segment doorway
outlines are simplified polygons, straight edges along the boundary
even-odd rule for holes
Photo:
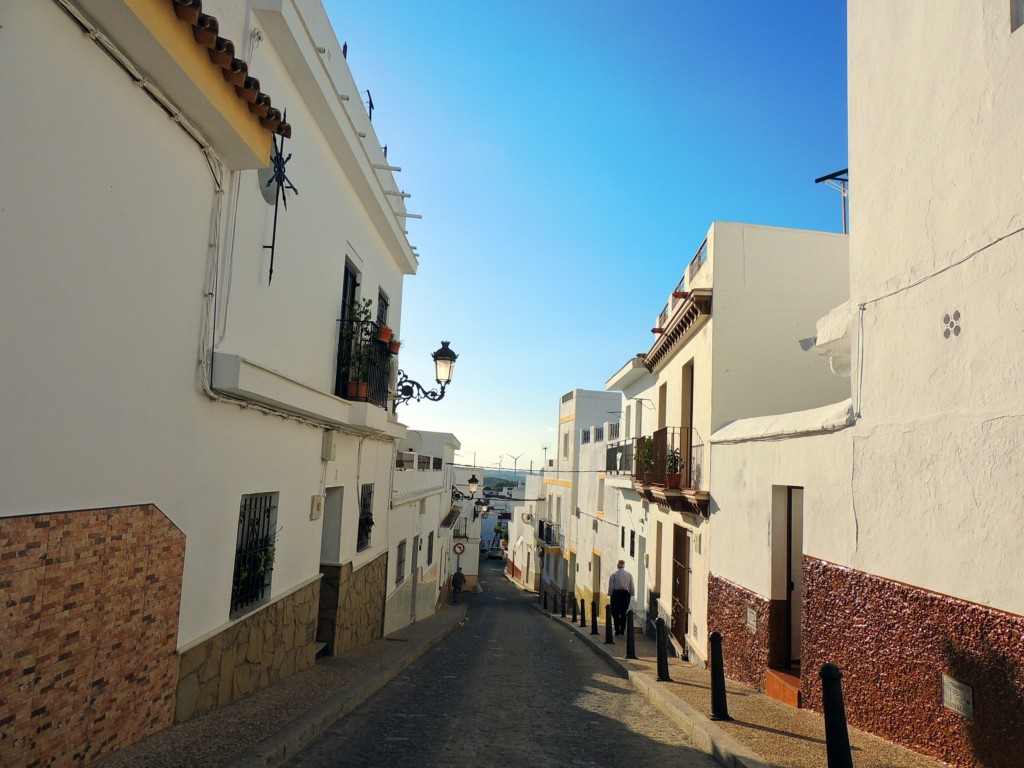
[[[801,658],[802,583],[803,498],[803,487],[787,487],[787,512],[786,516],[788,592],[787,597],[787,618],[789,658],[792,666],[799,667]]]
[[[411,564],[411,597],[410,622],[415,622],[417,615],[417,596],[419,579],[418,566],[418,556],[420,540],[420,535],[413,536],[411,548],[412,553]]]
[[[682,647],[686,648],[685,639],[688,630],[688,622],[690,610],[690,532],[682,526],[673,526],[672,575],[672,594],[671,631]]]

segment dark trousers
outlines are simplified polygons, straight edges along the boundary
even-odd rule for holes
[[[614,625],[615,633],[620,635],[624,633],[626,628],[626,615],[629,609],[631,598],[631,593],[627,590],[614,590],[610,597],[611,611]]]

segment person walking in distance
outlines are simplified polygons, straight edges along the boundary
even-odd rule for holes
[[[617,569],[609,578],[608,591],[610,598],[612,616],[616,635],[623,635],[625,631],[627,615],[634,593],[634,584],[632,575],[625,568],[625,560],[618,560]]]
[[[459,603],[461,594],[466,580],[466,578],[460,566],[452,577],[453,603]]]

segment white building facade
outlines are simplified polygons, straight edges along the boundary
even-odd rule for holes
[[[8,557],[3,568],[23,604],[64,605],[64,611],[7,615],[9,637],[33,638],[31,673],[21,666],[0,699],[18,703],[0,749],[6,756],[79,752],[92,759],[172,723],[218,707],[309,665],[323,643],[334,654],[381,635],[388,578],[388,518],[396,443],[407,431],[388,408],[393,361],[385,344],[353,333],[355,327],[399,329],[403,279],[417,269],[405,232],[402,199],[320,3],[176,3],[169,0],[55,0],[4,6],[0,88],[23,119],[2,138],[8,182],[0,193],[0,223],[5,243],[0,380],[5,451],[0,467],[0,529]],[[67,667],[91,668],[90,660],[109,665],[109,679],[122,681],[93,698]],[[349,322],[355,301],[367,299],[371,320],[363,327]],[[78,582],[80,573],[86,591],[72,602],[53,591]],[[62,720],[59,743],[39,741],[48,721]],[[137,717],[110,720],[116,731],[104,735],[105,714],[114,707]],[[348,382],[359,379],[367,391],[350,393]]]

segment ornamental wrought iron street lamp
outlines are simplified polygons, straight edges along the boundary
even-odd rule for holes
[[[397,411],[397,406],[412,400],[419,401],[425,399],[433,401],[440,401],[444,396],[446,386],[452,381],[454,364],[459,356],[449,348],[449,341],[441,341],[441,347],[432,354],[435,367],[435,379],[440,386],[440,390],[433,389],[428,391],[416,381],[409,379],[404,370],[399,370],[396,388],[396,396],[393,402],[393,410]]]
[[[488,502],[484,499],[475,499],[475,494],[479,486],[479,481],[475,474],[468,479],[468,485],[470,492],[468,495],[461,491],[453,484],[452,493],[452,503],[461,500],[475,500],[474,505],[474,521],[488,509]]]

